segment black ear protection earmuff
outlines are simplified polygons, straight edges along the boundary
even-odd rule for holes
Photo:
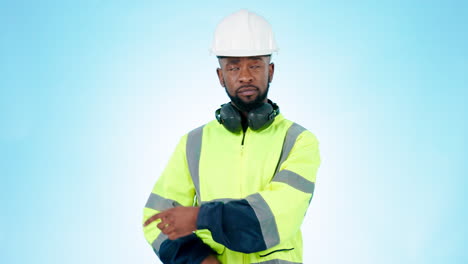
[[[269,103],[265,103],[259,107],[252,110],[247,114],[247,122],[249,127],[253,130],[260,130],[268,127],[274,120],[276,116],[280,113],[279,108],[275,103],[269,101]],[[239,133],[242,129],[241,115],[239,111],[230,103],[222,104],[221,108],[217,109],[215,113],[216,118],[220,124],[222,124],[225,128],[234,133]]]

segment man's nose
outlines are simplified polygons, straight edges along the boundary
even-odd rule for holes
[[[253,81],[253,76],[247,67],[242,67],[240,71],[239,80],[242,83],[249,83]]]

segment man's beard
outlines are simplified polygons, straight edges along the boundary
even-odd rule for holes
[[[227,87],[225,87],[226,92],[229,97],[234,104],[240,111],[245,112],[249,112],[254,109],[260,107],[264,102],[267,97],[269,89],[269,82],[264,93],[261,93],[257,86],[259,93],[257,97],[252,101],[248,102],[244,102],[241,98],[237,96],[237,92],[234,96],[229,93]]]

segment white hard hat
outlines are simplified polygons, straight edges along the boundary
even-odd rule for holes
[[[228,16],[221,21],[218,25],[215,32],[211,50],[211,53],[217,56],[225,56],[240,57],[268,55],[278,51],[271,26],[263,17],[244,9],[239,11]]]

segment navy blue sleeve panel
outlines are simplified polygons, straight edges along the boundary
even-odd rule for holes
[[[193,234],[174,240],[167,239],[161,244],[159,252],[159,257],[164,264],[200,264],[205,258],[211,254],[216,255],[216,253],[207,245],[203,243],[201,239],[194,234]]]
[[[232,250],[244,253],[251,253],[261,251],[267,249],[262,233],[261,226],[254,211],[246,199],[236,200],[225,203],[221,202],[211,202],[201,205],[197,220],[197,229],[209,229],[214,240]]]

